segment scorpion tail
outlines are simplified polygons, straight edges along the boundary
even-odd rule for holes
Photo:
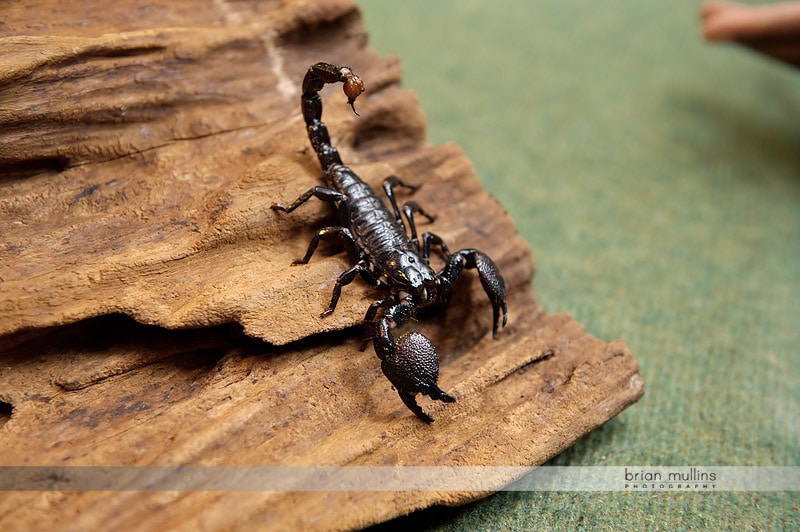
[[[327,63],[320,62],[309,67],[302,84],[301,110],[308,129],[309,138],[323,169],[327,172],[330,166],[342,163],[337,149],[332,146],[330,138],[326,125],[321,121],[322,115],[322,103],[319,92],[326,84],[343,83],[343,90],[348,99],[348,103],[355,113],[354,102],[364,90],[364,82],[347,67],[342,67]]]

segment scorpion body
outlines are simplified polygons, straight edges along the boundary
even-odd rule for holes
[[[342,162],[337,149],[332,146],[327,127],[322,121],[322,102],[319,93],[326,84],[342,83],[349,104],[355,113],[354,101],[364,90],[363,81],[348,68],[325,63],[315,63],[306,73],[302,86],[301,107],[310,140],[325,173],[325,186],[312,187],[289,205],[273,204],[272,209],[289,213],[313,197],[335,204],[343,225],[321,228],[312,239],[304,257],[293,261],[294,265],[308,263],[321,240],[337,240],[348,253],[353,265],[338,276],[328,308],[322,314],[323,318],[334,311],[344,287],[358,277],[389,294],[370,305],[365,316],[365,338],[362,351],[371,339],[384,373],[409,409],[426,423],[434,420],[415,402],[418,392],[444,402],[454,402],[454,398],[438,387],[439,362],[435,349],[427,337],[419,333],[409,332],[395,339],[391,331],[416,315],[418,309],[446,304],[455,280],[464,268],[477,270],[482,284],[493,306],[493,336],[496,337],[502,312],[502,326],[507,322],[505,283],[494,262],[479,250],[466,249],[451,253],[442,239],[431,232],[424,233],[420,243],[413,215],[417,213],[432,222],[434,218],[413,201],[404,204],[402,213],[408,222],[409,236],[394,193],[396,186],[416,190],[420,185],[407,183],[394,176],[384,179],[383,188],[391,206],[390,211],[373,190]],[[446,265],[437,273],[429,264],[431,248],[438,248]]]

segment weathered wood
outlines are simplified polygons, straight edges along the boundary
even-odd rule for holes
[[[156,8],[121,2],[62,10],[57,3],[44,1],[0,7],[0,224],[4,234],[0,258],[0,400],[12,406],[0,433],[0,465],[531,465],[544,462],[639,398],[644,388],[635,361],[622,342],[602,343],[566,315],[549,316],[536,304],[530,282],[535,270],[529,249],[500,205],[483,191],[465,154],[456,145],[429,146],[425,141],[425,120],[412,93],[399,89],[400,65],[369,50],[356,7],[349,2],[179,2]],[[334,315],[321,320],[336,276],[347,264],[344,256],[320,253],[306,266],[290,267],[331,211],[314,201],[288,216],[270,211],[270,203],[294,198],[322,176],[299,114],[299,82],[307,66],[318,59],[348,64],[366,80],[367,91],[358,102],[361,117],[353,116],[339,91],[325,92],[325,119],[345,161],[373,185],[392,173],[425,184],[414,198],[439,217],[431,227],[455,249],[475,246],[495,258],[508,282],[510,323],[495,342],[488,334],[492,313],[475,275],[464,275],[448,310],[416,326],[432,339],[442,357],[441,386],[458,398],[456,404],[422,403],[438,420],[429,427],[406,409],[381,373],[373,351],[360,352],[356,326],[376,292],[359,282],[347,287]],[[288,493],[284,492],[143,492],[109,493],[8,493],[0,502],[0,522],[18,529],[69,525],[75,528],[229,528],[237,525],[328,529],[360,527],[434,504],[459,504],[483,495],[475,492]]]

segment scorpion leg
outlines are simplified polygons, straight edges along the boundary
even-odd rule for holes
[[[423,234],[423,258],[427,260],[430,255],[430,249],[432,244],[438,246],[443,257],[446,261],[450,260],[452,255],[442,238],[433,233],[427,232]]]
[[[378,280],[368,268],[366,261],[361,260],[349,269],[341,273],[336,282],[330,303],[328,308],[320,316],[325,317],[333,313],[341,295],[342,287],[348,285],[355,279],[356,275],[360,275],[366,282],[374,286],[379,284]]]
[[[348,199],[346,195],[332,188],[321,186],[315,186],[304,193],[288,206],[285,206],[281,204],[274,203],[271,205],[271,209],[290,213],[307,201],[313,196],[323,201],[333,202],[338,201],[343,202]]]
[[[404,206],[403,211],[408,221],[411,234],[411,241],[418,245],[419,245],[414,217],[414,213],[418,213],[427,218],[429,222],[433,222],[436,217],[423,210],[417,202],[413,201],[409,201]]]
[[[481,283],[492,304],[493,310],[493,338],[497,337],[498,328],[500,320],[500,313],[502,309],[502,325],[505,326],[507,322],[507,310],[505,285],[504,280],[495,263],[486,254],[474,249],[462,249],[451,255],[447,264],[437,276],[444,279],[452,285],[463,269],[477,269]]]
[[[400,211],[394,192],[395,187],[401,187],[408,188],[414,191],[420,188],[422,184],[410,184],[403,181],[395,176],[389,176],[383,182],[383,188],[386,195],[390,201],[395,218],[398,222],[403,223]],[[429,222],[433,222],[436,217],[430,214],[421,208],[417,202],[411,201],[404,204],[403,211],[408,222],[412,242],[418,243],[416,227],[413,214],[418,213],[427,218]]]
[[[399,186],[400,187],[407,188],[415,191],[421,187],[421,184],[410,184],[403,181],[399,178],[395,176],[390,176],[383,180],[383,188],[386,195],[390,201],[396,220],[402,222],[401,214],[394,194],[394,188]]]
[[[411,332],[404,334],[395,340],[391,333],[391,329],[401,324],[411,316],[411,309],[404,301],[390,307],[374,325],[373,342],[376,353],[381,360],[381,367],[384,374],[396,389],[401,399],[414,414],[427,423],[434,421],[432,417],[425,413],[416,401],[416,396],[419,392],[441,402],[454,402],[455,398],[438,388],[439,360],[434,347],[428,338],[418,332]]]
[[[337,226],[321,228],[315,235],[310,242],[304,258],[293,260],[292,265],[308,264],[321,239],[327,240],[333,238],[338,238],[340,242],[346,250],[352,262],[357,262],[359,259],[359,250],[356,241],[351,232],[348,228]]]

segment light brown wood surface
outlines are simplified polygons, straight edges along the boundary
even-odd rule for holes
[[[599,342],[567,315],[548,315],[536,303],[531,284],[534,268],[531,252],[500,205],[483,191],[466,154],[454,144],[431,146],[425,140],[425,119],[413,93],[400,87],[399,60],[382,58],[369,48],[356,6],[347,2],[177,2],[158,7],[121,1],[71,5],[42,1],[0,6],[0,318],[0,400],[6,405],[0,441],[1,465],[539,465],[640,398],[644,388],[636,363],[623,342]],[[432,339],[442,359],[440,386],[458,399],[452,405],[420,401],[438,421],[426,426],[407,410],[382,374],[373,350],[359,351],[360,319],[379,293],[359,281],[347,287],[334,315],[321,319],[337,275],[347,266],[346,255],[321,250],[308,265],[291,267],[317,229],[330,222],[330,207],[313,200],[290,215],[270,211],[271,202],[291,200],[320,181],[321,172],[299,113],[299,83],[308,65],[321,59],[351,66],[368,85],[354,117],[339,90],[324,91],[324,119],[345,162],[374,186],[391,173],[424,185],[413,197],[439,218],[423,228],[440,234],[452,249],[475,247],[494,257],[505,277],[509,294],[509,325],[491,340],[491,309],[474,272],[462,275],[448,310],[414,326]],[[462,504],[486,492],[50,492],[6,492],[0,501],[0,521],[5,528],[60,527],[79,529],[265,528],[342,529],[361,527],[434,504]]]

